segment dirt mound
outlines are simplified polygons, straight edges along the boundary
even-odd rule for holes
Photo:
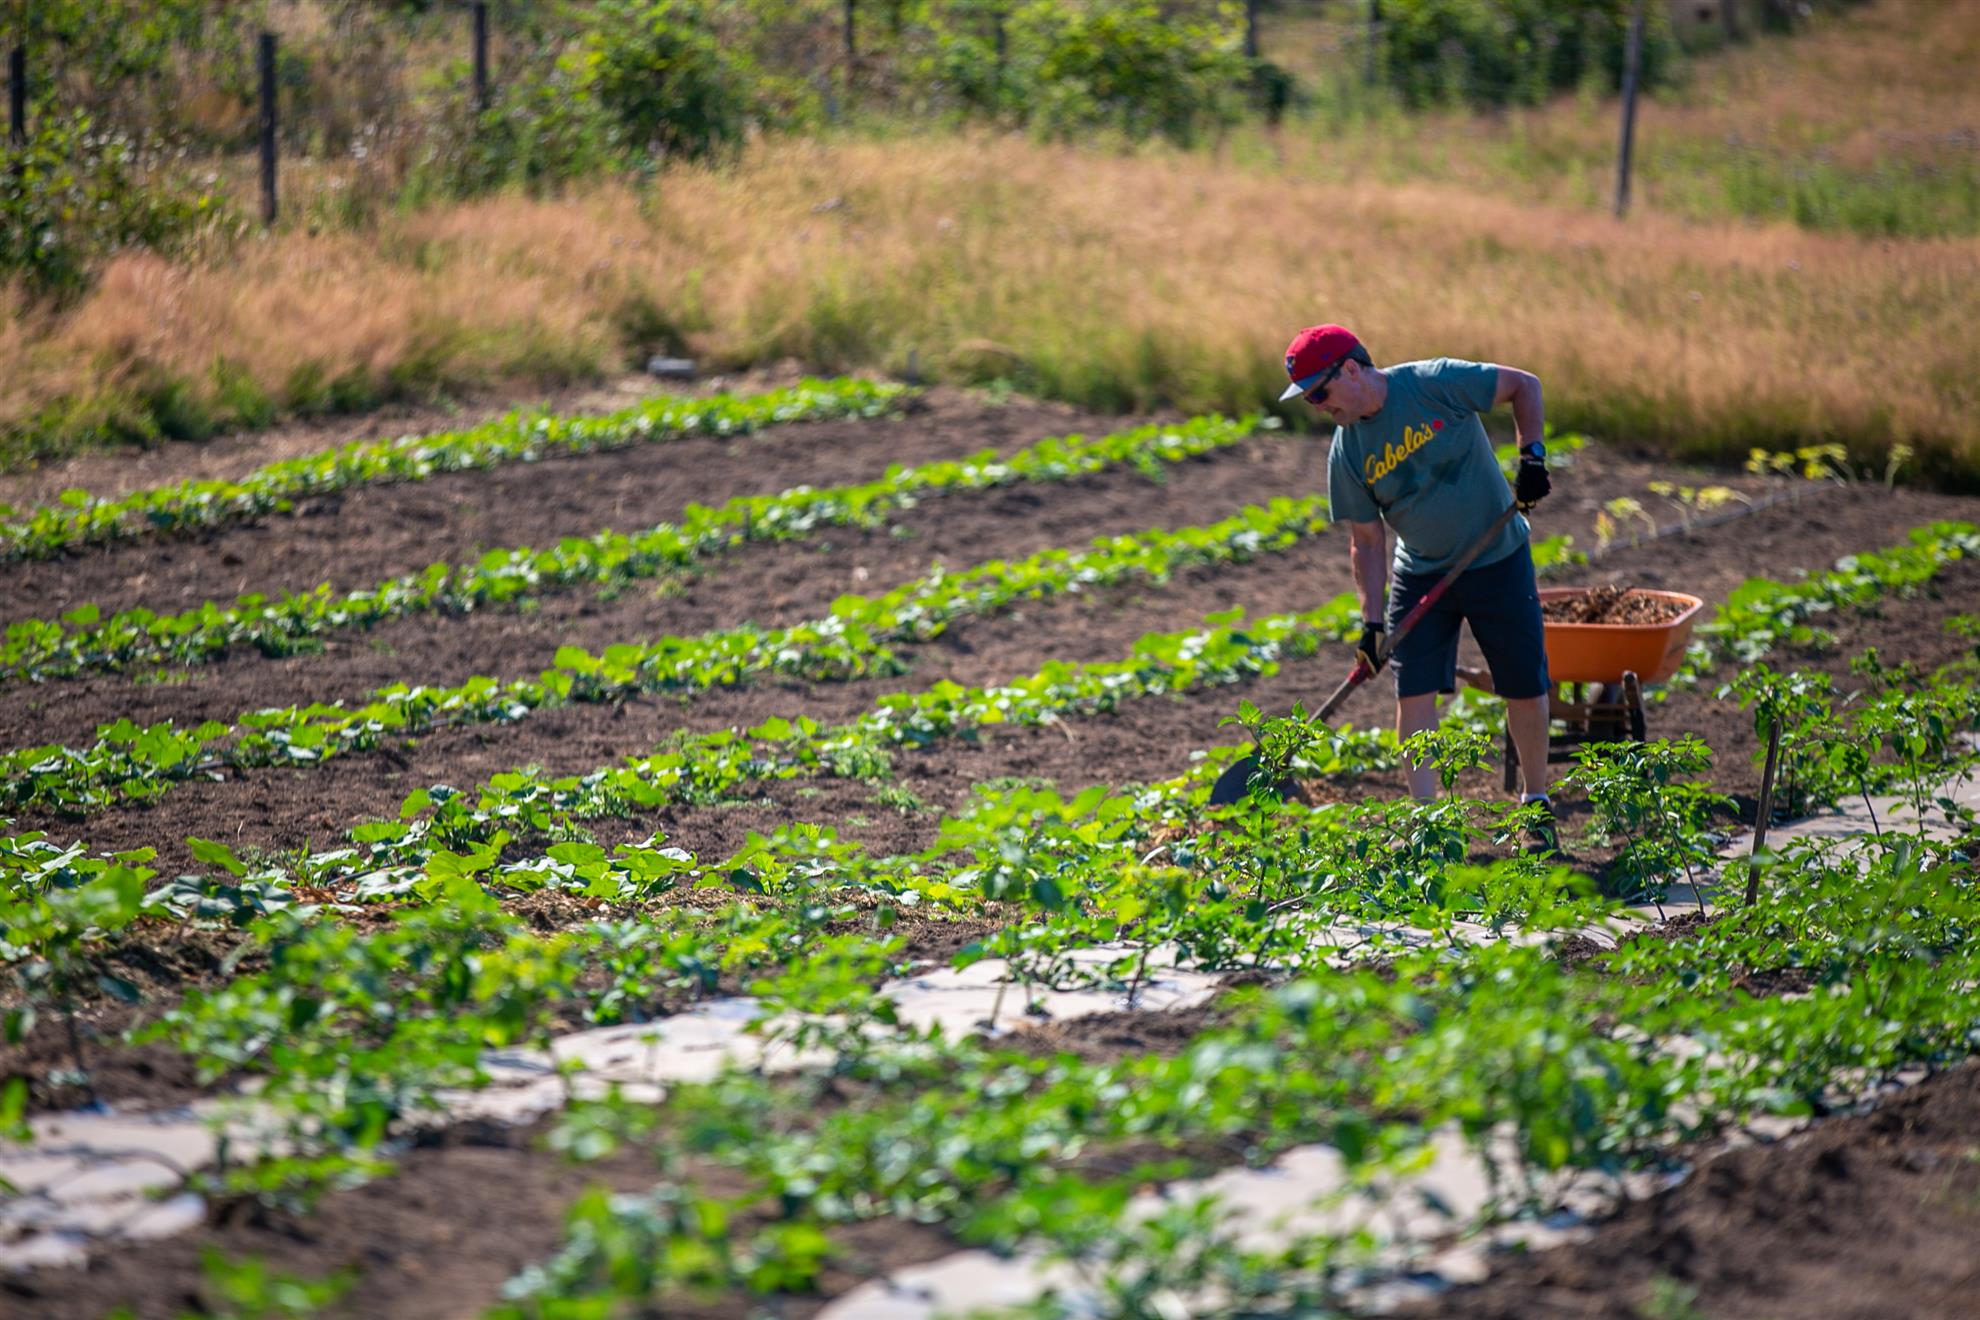
[[[1897,1095],[1867,1114],[1826,1122],[1783,1142],[1729,1151],[1658,1196],[1628,1203],[1587,1242],[1503,1259],[1486,1282],[1401,1311],[1402,1320],[1635,1320],[1652,1315],[1853,1320],[1860,1317],[1965,1320],[1980,1313],[1980,1272],[1971,1249],[1980,1195],[1980,1165],[1973,1158],[1974,1134],[1980,1130],[1980,1068],[1968,1063]]]
[[[1547,621],[1561,623],[1628,625],[1653,625],[1667,622],[1683,613],[1685,606],[1680,602],[1611,584],[1594,587],[1575,595],[1543,602],[1543,616]]]

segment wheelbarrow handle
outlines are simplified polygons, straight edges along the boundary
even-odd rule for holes
[[[1314,718],[1321,722],[1329,720],[1351,692],[1386,663],[1399,643],[1450,588],[1492,541],[1496,539],[1518,511],[1516,505],[1509,504],[1494,520],[1484,533],[1465,549],[1444,575],[1403,617],[1380,645],[1374,668],[1358,657],[1354,668],[1329,697]]]

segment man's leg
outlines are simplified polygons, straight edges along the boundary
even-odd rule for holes
[[[1437,723],[1437,693],[1433,692],[1414,696],[1399,697],[1397,704],[1397,735],[1399,741],[1405,741],[1415,733],[1434,728]],[[1435,798],[1438,790],[1438,778],[1434,764],[1417,765],[1404,759],[1410,794],[1418,800],[1427,801]]]
[[[1549,743],[1549,696],[1543,692],[1539,697],[1506,700],[1506,716],[1509,730],[1517,752],[1523,799],[1549,794],[1551,774],[1547,759]]]
[[[1490,668],[1493,689],[1505,699],[1508,728],[1518,756],[1524,799],[1548,794],[1552,774],[1548,765],[1550,676],[1546,664],[1543,622],[1529,548],[1522,545],[1512,556],[1467,574],[1463,582],[1473,588],[1464,599],[1467,620]]]
[[[1456,690],[1455,670],[1460,616],[1441,601],[1419,620],[1411,632],[1396,643],[1391,659],[1396,681],[1398,738],[1403,741],[1415,733],[1436,727],[1438,694]],[[1399,574],[1391,591],[1388,622],[1393,630],[1438,579],[1430,575]],[[1411,796],[1428,801],[1437,795],[1438,781],[1434,766],[1417,766],[1404,762]]]

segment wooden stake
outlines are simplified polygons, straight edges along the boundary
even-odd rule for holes
[[[1782,722],[1777,719],[1770,724],[1767,752],[1763,770],[1763,780],[1750,856],[1755,858],[1764,847],[1772,806],[1772,802],[1782,740]],[[1752,907],[1757,901],[1759,876],[1757,864],[1750,864],[1745,904]]]

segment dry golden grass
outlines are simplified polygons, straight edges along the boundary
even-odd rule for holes
[[[372,234],[282,235],[250,244],[227,263],[187,267],[136,254],[113,261],[96,290],[58,323],[37,326],[10,315],[0,341],[9,421],[77,388],[79,371],[106,386],[154,375],[204,379],[223,356],[276,398],[299,373],[441,380],[558,379],[603,369],[625,354],[625,311],[643,301],[685,327],[699,355],[726,364],[793,355],[823,368],[906,367],[958,379],[1010,376],[1030,388],[1102,405],[1245,409],[1275,395],[1283,344],[1298,325],[1333,318],[1357,327],[1380,360],[1447,354],[1518,363],[1542,374],[1558,422],[1690,452],[1743,453],[1743,446],[1838,438],[1869,454],[1902,439],[1949,467],[1980,471],[1968,420],[1980,404],[1980,240],[1889,243],[1740,225],[1689,226],[1651,215],[1621,224],[1586,210],[1521,205],[1442,185],[1325,186],[1178,155],[1104,156],[983,137],[890,144],[764,146],[733,168],[673,171],[646,205],[617,187],[559,203],[504,198],[393,219]]]
[[[1901,167],[1971,179],[1980,153],[1980,5],[1973,0],[1878,0],[1818,20],[1793,37],[1763,37],[1690,61],[1688,80],[1642,101],[1638,123],[1638,171],[1633,206],[1693,216],[1737,213],[1752,199],[1723,197],[1716,174],[1743,165],[1768,175],[1826,165],[1860,173]],[[1334,108],[1319,134],[1295,134],[1274,146],[1289,166],[1326,175],[1429,178],[1561,205],[1605,204],[1612,188],[1619,112],[1615,100],[1562,97],[1544,106],[1482,116],[1456,110],[1401,119],[1377,110],[1368,122],[1336,122],[1338,111],[1369,99],[1358,78],[1363,56],[1359,24],[1338,21],[1351,7],[1322,19],[1296,12],[1269,21],[1262,38],[1266,55],[1291,61],[1314,85],[1349,80],[1337,94],[1320,87],[1321,101]]]
[[[1980,403],[1980,239],[1868,240],[1711,217],[1775,213],[1898,233],[1957,229],[1980,146],[1980,34],[1972,0],[1881,0],[1791,38],[1763,40],[1696,64],[1693,83],[1644,107],[1637,208],[1626,226],[1606,218],[1615,106],[1578,98],[1500,116],[1323,113],[1278,133],[1241,129],[1213,155],[1094,153],[993,137],[760,145],[732,167],[674,169],[646,201],[615,185],[565,201],[492,200],[401,216],[380,205],[397,185],[392,159],[285,164],[283,230],[208,262],[119,256],[83,302],[55,318],[0,288],[0,460],[35,435],[117,434],[296,407],[347,406],[426,387],[567,381],[604,372],[674,339],[721,366],[794,356],[822,369],[875,368],[967,380],[1008,378],[1026,388],[1103,407],[1255,408],[1277,392],[1279,354],[1293,327],[1326,317],[1356,325],[1383,360],[1445,353],[1514,362],[1542,373],[1556,422],[1682,452],[1739,456],[1746,447],[1840,438],[1868,457],[1901,440],[1921,448],[1940,472],[1980,486],[1980,446],[1966,422]],[[1772,196],[1811,164],[1842,170],[1787,206]],[[239,161],[229,180],[251,202],[251,173]],[[1341,44],[1340,26],[1310,30]]]
[[[1795,145],[1820,143],[1846,164],[1869,165],[1896,152],[1934,155],[1947,150],[1973,151],[1975,126],[1980,124],[1980,87],[1972,73],[1980,64],[1980,9],[1969,0],[1877,0],[1789,40],[1766,41],[1699,65],[1693,86],[1648,110],[1645,129],[1689,138]]]

